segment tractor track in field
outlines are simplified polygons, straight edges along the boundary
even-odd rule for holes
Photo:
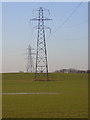
[[[61,94],[59,93],[49,93],[39,92],[41,93],[37,92],[39,93],[0,93],[0,95],[22,95],[35,94]]]

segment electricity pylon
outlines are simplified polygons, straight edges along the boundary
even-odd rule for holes
[[[44,25],[44,21],[47,21],[52,19],[45,18],[44,15],[44,11],[49,11],[47,9],[41,7],[35,11],[38,11],[38,17],[36,18],[31,19],[31,21],[38,21],[38,26],[35,27],[38,29],[37,42],[37,47],[36,58],[36,62],[35,77],[35,81],[42,80],[47,80],[48,82],[49,78],[48,73],[48,69],[47,54],[46,46],[45,37],[45,29],[50,29],[50,28]]]
[[[29,72],[33,73],[34,71],[34,66],[33,59],[32,54],[33,56],[32,50],[33,50],[29,44],[28,49],[28,55],[27,68],[27,72]]]

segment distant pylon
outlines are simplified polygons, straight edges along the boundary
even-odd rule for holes
[[[46,48],[45,35],[45,29],[50,29],[50,28],[44,25],[44,21],[52,20],[51,19],[45,18],[43,14],[44,11],[48,11],[48,10],[41,7],[40,8],[36,10],[36,11],[40,12],[38,13],[38,17],[36,18],[31,19],[31,20],[36,21],[38,21],[38,26],[36,28],[38,29],[37,42],[37,47],[36,58],[36,62],[35,77],[35,81],[40,80],[47,80],[48,82],[49,78],[48,73],[48,69],[47,54]]]
[[[27,72],[32,72],[30,73],[34,72],[34,66],[33,59],[32,55],[33,55],[31,46],[29,44],[28,49],[28,54],[27,67]]]

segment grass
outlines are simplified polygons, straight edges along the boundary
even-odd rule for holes
[[[48,82],[46,81],[39,81],[35,82],[34,79],[34,74],[30,73],[3,73],[2,79],[2,83],[3,93],[16,93],[27,92],[29,93],[34,92],[32,93],[41,92],[58,93],[60,94],[42,94],[18,95],[3,95],[3,108],[2,106],[3,112],[3,117],[6,118],[88,118],[88,75],[86,74],[72,74],[50,73],[49,75],[49,79],[52,80]]]

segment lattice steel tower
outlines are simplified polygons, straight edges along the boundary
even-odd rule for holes
[[[45,36],[45,29],[50,29],[50,28],[44,25],[44,21],[47,21],[52,19],[45,18],[43,14],[45,10],[46,12],[46,10],[49,11],[47,9],[41,7],[35,11],[38,11],[39,13],[37,18],[30,19],[34,21],[38,21],[38,26],[37,27],[38,31],[37,40],[37,45],[36,60],[36,64],[35,77],[35,81],[40,80],[47,80],[48,81],[49,80],[48,71],[47,55],[46,47]]]
[[[33,50],[29,44],[28,49],[28,56],[26,57],[28,57],[27,61],[28,59],[27,64],[27,72],[32,72],[30,73],[34,72],[34,66],[33,59],[32,54],[33,56],[32,50]]]

